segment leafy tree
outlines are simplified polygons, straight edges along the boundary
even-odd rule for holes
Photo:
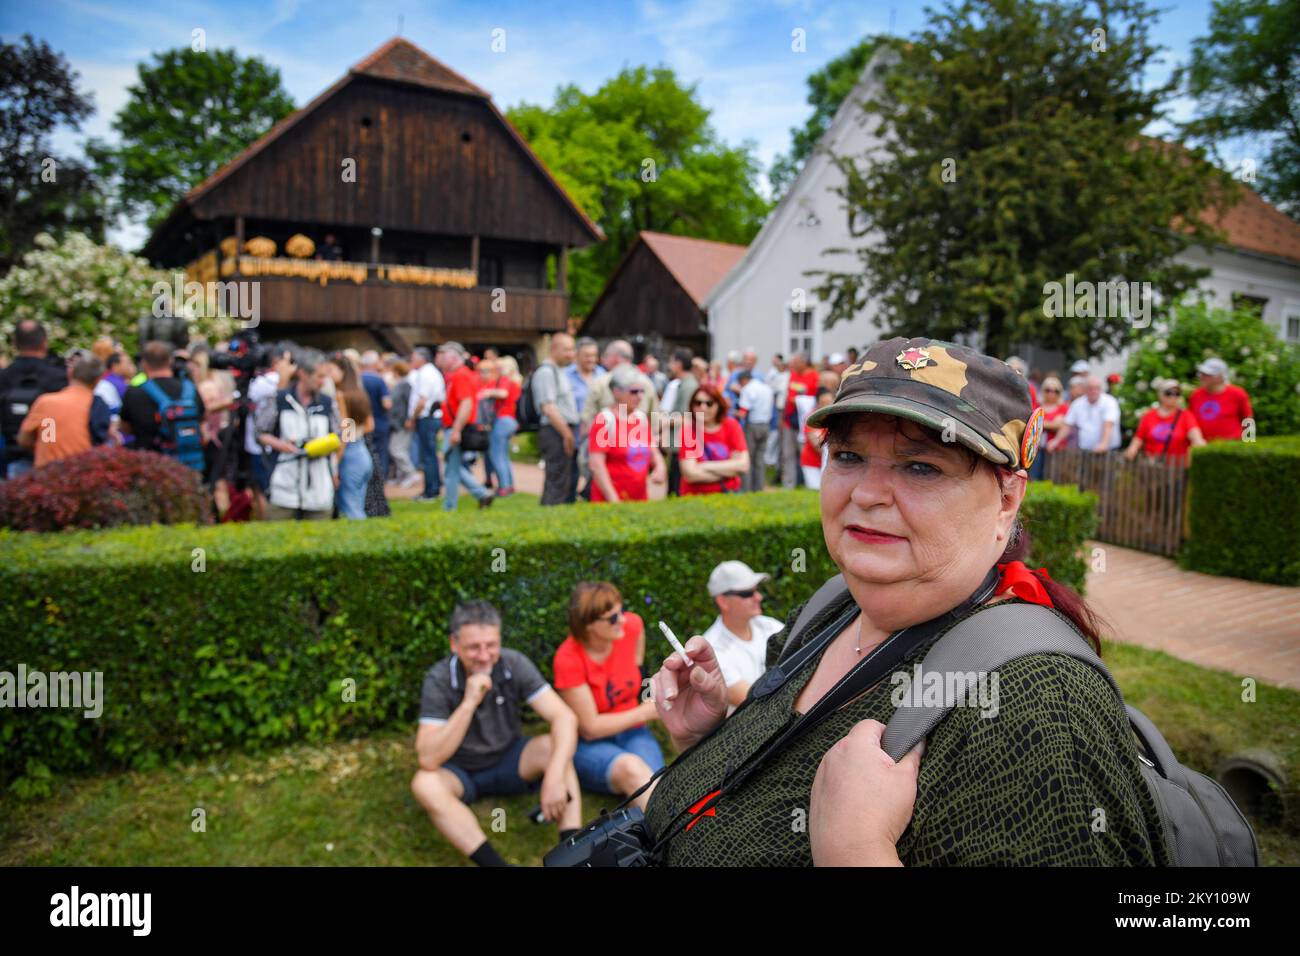
[[[36,236],[33,249],[0,280],[0,354],[9,352],[13,330],[19,322],[30,318],[41,322],[47,330],[52,352],[63,352],[70,347],[90,347],[100,335],[109,335],[135,350],[139,319],[151,311],[155,297],[155,283],[175,284],[172,272],[152,268],[146,260],[123,252],[111,245],[97,244],[82,233],[69,232],[60,242],[46,233]],[[229,336],[237,323],[231,318],[190,314],[192,335],[212,341]]]
[[[1215,0],[1210,17],[1209,34],[1194,41],[1190,65],[1182,74],[1187,92],[1198,100],[1198,117],[1183,126],[1185,134],[1213,145],[1239,136],[1269,142],[1259,182],[1261,191],[1294,217],[1300,215],[1300,38],[1300,0]]]
[[[867,64],[885,37],[869,36],[807,77],[808,94],[807,101],[813,108],[813,112],[803,127],[791,129],[793,143],[789,153],[776,157],[769,172],[769,181],[774,199],[779,199],[796,177],[801,167],[829,126],[840,105],[858,83]]]
[[[682,86],[671,69],[641,67],[623,70],[590,95],[571,85],[560,88],[551,107],[523,104],[507,112],[510,120],[577,202],[604,231],[608,240],[573,255],[569,272],[572,312],[584,315],[594,303],[621,258],[642,229],[737,243],[749,243],[769,208],[755,187],[759,168],[750,142],[734,149],[720,142],[708,123],[709,111],[698,102],[694,86]]]
[[[1231,381],[1249,392],[1259,436],[1300,433],[1300,346],[1280,340],[1273,329],[1261,322],[1258,309],[1225,310],[1213,308],[1203,302],[1189,302],[1173,307],[1168,323],[1142,337],[1130,357],[1123,380],[1115,391],[1120,401],[1125,429],[1132,430],[1141,414],[1158,400],[1151,384],[1158,378],[1172,378],[1194,387],[1198,382],[1196,367],[1208,357],[1220,357],[1231,367]]]
[[[914,42],[901,45],[883,78],[885,93],[864,107],[889,147],[866,156],[834,156],[847,181],[839,190],[857,235],[871,238],[860,248],[825,250],[855,255],[860,267],[847,271],[822,270],[818,295],[831,304],[830,323],[853,316],[874,299],[886,333],[951,337],[979,332],[988,351],[1004,355],[1014,342],[1031,341],[1074,354],[1094,354],[1121,347],[1133,334],[1133,323],[1116,309],[1098,317],[1048,317],[1046,284],[1066,280],[1148,282],[1164,301],[1175,301],[1204,273],[1172,260],[1187,245],[1217,238],[1200,214],[1217,199],[1233,202],[1228,177],[1182,147],[1144,138],[1141,131],[1162,115],[1161,105],[1175,89],[1172,82],[1145,91],[1140,85],[1147,66],[1160,50],[1148,38],[1154,13],[1138,0],[1099,3],[1023,0],[955,0],[935,12]]]
[[[282,86],[279,71],[257,57],[240,58],[233,49],[198,52],[184,47],[154,55],[152,64],[139,64],[137,82],[128,88],[129,99],[111,124],[121,141],[116,147],[97,140],[88,147],[106,178],[115,183],[116,211],[132,218],[145,217],[150,227],[158,225],[185,192],[204,180],[295,108],[292,100]]]
[[[67,228],[86,230],[102,240],[104,225],[103,211],[96,197],[96,184],[87,166],[79,160],[55,156],[48,141],[52,131],[61,125],[76,130],[94,110],[93,99],[77,89],[77,76],[63,56],[27,33],[20,44],[0,41],[0,275],[9,268],[43,230],[60,233]]]

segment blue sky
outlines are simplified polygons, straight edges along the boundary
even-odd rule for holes
[[[298,105],[304,104],[397,31],[402,17],[401,34],[491,93],[502,109],[523,101],[549,103],[557,86],[570,82],[590,91],[625,65],[668,64],[685,82],[694,83],[718,133],[729,143],[753,140],[764,167],[790,146],[790,129],[808,117],[805,77],[870,32],[912,33],[924,23],[923,4],[912,0],[624,0],[552,2],[446,2],[295,0],[137,0],[110,4],[85,0],[45,0],[36,4],[0,8],[0,35],[10,41],[29,31],[65,54],[95,98],[97,111],[78,135],[67,133],[55,140],[56,149],[67,150],[88,135],[112,138],[109,125],[135,75],[135,65],[159,50],[189,45],[192,31],[202,27],[209,47],[235,47],[242,55],[257,55],[281,69],[283,81]],[[1159,22],[1155,39],[1169,51],[1148,79],[1158,81],[1187,56],[1193,39],[1207,29],[1210,0],[1173,0]],[[806,32],[806,53],[791,51],[791,33],[798,27]],[[129,228],[114,234],[117,240],[132,246],[142,232]],[[492,33],[504,28],[506,52],[492,52]],[[1189,103],[1177,103],[1176,115],[1186,114]]]

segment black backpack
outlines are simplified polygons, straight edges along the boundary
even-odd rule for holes
[[[1140,770],[1155,804],[1163,829],[1161,836],[1173,866],[1259,866],[1258,846],[1252,827],[1224,789],[1214,780],[1179,763],[1162,734],[1142,712],[1123,704],[1122,694],[1107,667],[1068,620],[1057,611],[1037,605],[1009,603],[987,606],[956,624],[927,651],[920,663],[922,670],[948,674],[991,673],[1010,661],[1029,655],[1051,653],[1067,655],[1088,664],[1106,679],[1125,708],[1137,741]],[[902,758],[950,712],[952,702],[935,705],[905,699],[890,718],[882,739],[882,749],[897,761]],[[805,606],[790,631],[793,640],[820,611],[838,602],[848,591],[841,574],[826,582]]]
[[[532,372],[522,384],[520,396],[516,404],[516,417],[519,432],[534,431],[538,430],[543,420],[539,408],[536,404],[533,393],[533,378],[547,366],[542,366]],[[552,372],[557,375],[557,391],[558,389],[558,373],[552,365]]]
[[[3,435],[6,445],[16,446],[18,432],[32,405],[39,396],[48,390],[43,386],[41,370],[35,366],[25,372],[5,391],[0,409],[0,431]]]

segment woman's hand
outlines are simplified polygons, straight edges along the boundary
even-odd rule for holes
[[[924,749],[924,740],[897,764],[880,748],[885,726],[876,720],[863,720],[824,754],[811,790],[809,832],[815,866],[900,866],[895,846],[912,818],[920,759]]]
[[[689,668],[677,653],[673,652],[653,679],[653,697],[659,715],[679,751],[683,751],[704,737],[725,718],[727,711],[726,685],[711,646],[703,637],[695,635],[683,646],[693,663]]]

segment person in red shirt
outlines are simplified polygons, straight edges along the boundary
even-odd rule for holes
[[[467,364],[468,352],[457,342],[448,342],[439,346],[436,359],[437,365],[445,380],[447,395],[442,407],[443,423],[448,432],[448,449],[446,454],[444,510],[454,511],[458,504],[459,485],[463,484],[478,501],[480,508],[489,507],[496,497],[479,482],[464,462],[461,444],[463,435],[468,426],[473,425],[477,416],[477,400],[481,382],[479,374]]]
[[[781,419],[781,480],[784,488],[795,488],[798,478],[800,425],[796,399],[802,396],[815,396],[819,387],[819,376],[817,370],[810,366],[806,353],[796,353],[789,362],[790,372],[785,405]]]
[[[1241,387],[1227,383],[1228,365],[1220,358],[1211,358],[1200,364],[1198,370],[1201,386],[1192,392],[1188,404],[1206,441],[1225,440],[1239,440],[1242,436],[1244,420],[1253,418],[1253,412],[1248,394]]]
[[[666,478],[666,465],[653,434],[649,419],[640,409],[646,383],[634,365],[625,363],[616,367],[609,377],[613,405],[597,414],[590,427],[588,444],[591,475],[591,499],[592,503],[647,500],[647,479],[662,485]]]
[[[627,797],[641,789],[664,764],[662,751],[645,723],[658,717],[653,699],[642,699],[645,652],[645,626],[638,614],[624,611],[623,600],[617,588],[607,582],[581,582],[572,591],[568,611],[570,633],[557,650],[553,661],[554,687],[579,720],[579,740],[573,762],[583,790]],[[652,786],[633,803],[643,810],[653,790]]]
[[[704,385],[697,388],[691,400],[691,416],[684,427],[681,457],[681,496],[740,491],[742,475],[749,470],[749,454],[741,423],[727,415],[729,404],[719,389],[711,385]]]
[[[495,400],[495,416],[492,426],[486,463],[486,472],[490,480],[495,474],[498,487],[496,493],[499,498],[514,494],[514,474],[509,452],[511,439],[518,430],[517,403],[521,393],[522,381],[515,358],[507,355],[496,359],[485,358],[480,364],[480,374],[486,369],[490,375],[488,387],[480,390],[480,398],[487,397]]]
[[[1200,447],[1206,444],[1194,415],[1182,407],[1182,386],[1174,379],[1161,379],[1156,382],[1159,404],[1147,410],[1140,420],[1134,436],[1124,454],[1130,462],[1136,458],[1138,452],[1141,448],[1148,458],[1185,459],[1190,447]]]
[[[811,428],[805,423],[803,444],[800,454],[800,463],[805,485],[814,490],[820,490],[820,481],[823,465],[822,448],[826,435],[826,428]],[[824,388],[818,391],[816,408],[820,408],[832,404],[835,394]]]

